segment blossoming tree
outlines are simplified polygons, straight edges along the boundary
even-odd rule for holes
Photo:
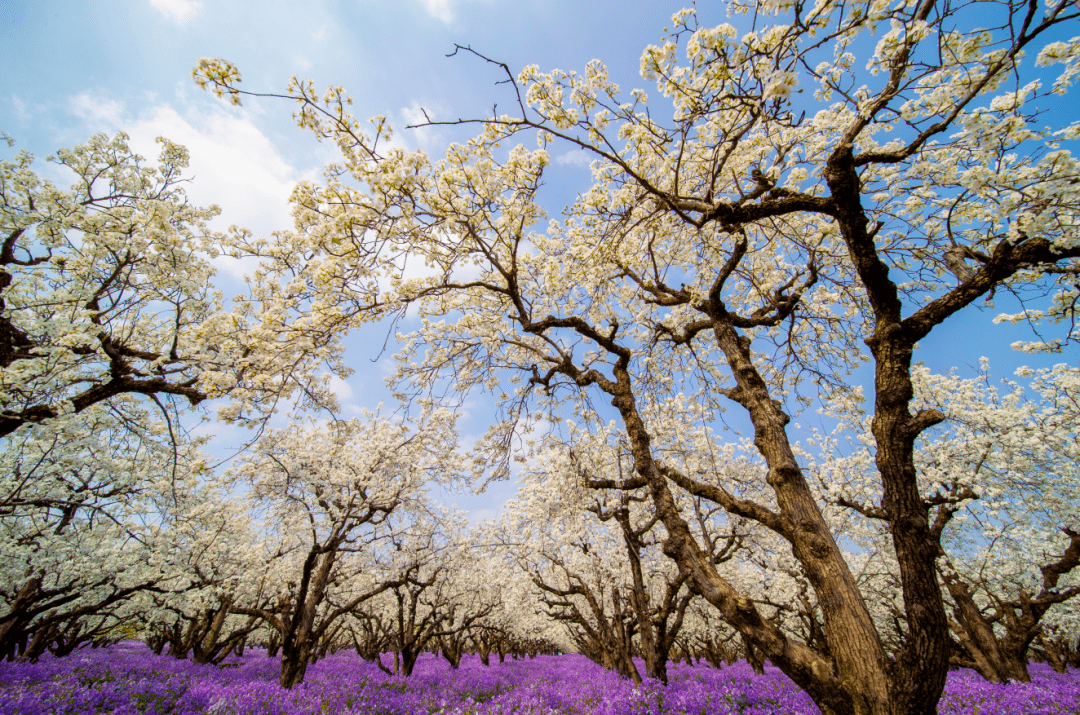
[[[271,295],[246,296],[229,312],[210,283],[215,270],[209,259],[228,253],[238,255],[229,236],[210,231],[205,223],[219,212],[216,207],[200,209],[187,202],[183,189],[187,150],[163,138],[156,166],[132,152],[123,133],[111,138],[98,134],[83,145],[61,150],[49,160],[71,173],[73,184],[65,190],[40,179],[32,168],[33,157],[23,151],[0,167],[0,436],[125,395],[144,396],[164,408],[173,401],[194,405],[211,398],[232,397],[220,410],[224,418],[246,422],[262,420],[290,395],[304,405],[333,400],[317,375],[324,364],[337,365],[333,338],[290,329],[291,317]]]
[[[912,410],[915,344],[1002,286],[1016,287],[1045,302],[1022,318],[1069,319],[1075,304],[1077,167],[1063,143],[1077,137],[1077,124],[1043,127],[1035,117],[1064,96],[1080,64],[1080,42],[1051,40],[1080,15],[1071,2],[736,2],[730,9],[756,18],[752,29],[698,27],[693,11],[680,12],[664,44],[644,51],[641,70],[672,103],[672,112],[645,111],[646,93],[636,90],[625,100],[598,61],[581,74],[528,67],[515,77],[506,70],[517,113],[474,120],[482,133],[433,164],[424,153],[382,148],[389,129],[379,117],[370,137],[349,114],[343,89],[332,88],[320,98],[309,83],[293,81],[300,124],[335,142],[343,155],[322,185],[302,184],[293,195],[298,226],[276,249],[277,273],[295,275],[296,295],[339,325],[411,309],[425,319],[403,347],[400,384],[433,392],[448,377],[460,391],[486,387],[502,400],[499,420],[482,447],[498,475],[525,410],[537,409],[555,421],[563,408],[596,415],[601,395],[626,433],[634,464],[625,489],[645,489],[667,533],[664,551],[727,622],[811,695],[825,713],[932,713],[947,671],[949,626],[936,572],[940,541],[928,517],[932,495],[920,493],[914,446],[921,433],[945,418],[937,409]],[[813,385],[839,385],[861,360],[870,360],[874,374],[875,477],[900,579],[905,626],[896,647],[888,648],[792,447],[789,412]],[[674,502],[679,490],[698,496],[771,531],[786,543],[820,604],[827,650],[816,650],[779,628],[712,565]],[[742,410],[751,424],[759,478],[771,496],[753,499],[664,458],[653,443],[672,426],[649,423],[645,412],[681,393],[694,397],[703,424],[713,424],[722,405]],[[570,207],[564,220],[533,230],[546,216],[537,199],[553,141],[592,153],[594,185]],[[239,102],[239,72],[224,61],[206,60],[196,70],[197,79]],[[429,275],[409,279],[400,272],[404,258],[427,264]],[[541,149],[501,145],[524,132],[537,135]],[[1051,349],[1075,336],[1067,329],[1031,349]]]
[[[150,419],[145,409],[126,397],[109,404],[92,405],[79,414],[67,413],[44,424],[31,424],[0,440],[0,552],[4,555],[0,578],[0,657],[20,656],[35,659],[48,649],[63,654],[89,639],[107,639],[108,630],[133,620],[125,605],[150,590],[163,594],[184,589],[188,582],[176,547],[181,534],[192,527],[206,537],[206,524],[200,524],[200,505],[211,503],[212,485],[199,484],[207,475],[202,455],[194,445],[174,445],[163,422]]]
[[[428,412],[413,426],[374,416],[329,424],[326,429],[304,429],[299,425],[268,432],[232,471],[233,477],[246,489],[252,511],[262,515],[265,575],[257,603],[234,603],[231,612],[259,618],[280,634],[282,654],[280,684],[290,688],[300,682],[320,640],[344,617],[363,602],[402,582],[391,568],[378,568],[376,551],[380,542],[393,537],[396,523],[411,524],[410,511],[425,512],[425,483],[451,480],[460,470],[455,466],[456,436],[453,417],[444,411]]]
[[[920,492],[929,496],[931,526],[941,545],[940,576],[950,604],[949,626],[959,645],[953,663],[971,667],[993,682],[1028,681],[1027,649],[1041,633],[1043,619],[1056,613],[1077,625],[1067,603],[1080,595],[1080,534],[1076,436],[1080,428],[1078,369],[1063,364],[1039,371],[1022,370],[1030,384],[1007,380],[1000,389],[990,380],[989,361],[983,361],[975,378],[935,375],[920,365],[912,373],[916,404],[940,411],[947,419],[924,433],[915,456]],[[862,518],[844,528],[850,538],[863,541],[865,551],[887,559],[882,543],[889,535],[876,504],[880,488],[871,477],[875,445],[862,404],[850,394],[829,403],[828,411],[845,426],[836,432],[852,443],[846,446],[825,435],[816,439],[827,457],[821,462],[808,452],[811,472],[817,474],[828,502],[854,509]],[[878,573],[886,576],[896,570],[885,562]],[[846,427],[862,425],[862,433]],[[885,576],[895,590],[895,578]]]

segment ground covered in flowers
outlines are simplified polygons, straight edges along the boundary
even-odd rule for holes
[[[354,655],[345,653],[329,657],[308,668],[306,682],[289,692],[276,685],[277,662],[257,652],[229,661],[226,667],[202,666],[152,654],[140,644],[125,644],[106,649],[81,651],[64,659],[47,658],[38,663],[0,663],[0,715],[193,715],[201,712],[210,715],[558,715],[777,715],[818,713],[813,704],[778,671],[770,667],[764,676],[757,676],[743,663],[721,669],[673,664],[668,687],[652,682],[641,688],[577,655],[545,656],[483,667],[477,657],[466,657],[456,672],[435,656],[422,656],[411,679],[390,677]],[[1035,665],[1032,684],[993,685],[966,671],[952,673],[939,712],[990,715],[1080,713],[1080,671],[1059,675],[1044,666]]]

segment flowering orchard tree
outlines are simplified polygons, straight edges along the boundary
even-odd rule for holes
[[[444,659],[455,669],[460,666],[462,655],[466,653],[472,637],[489,627],[485,620],[495,612],[501,603],[503,584],[486,578],[492,573],[482,551],[474,547],[471,537],[475,534],[462,530],[457,533],[453,550],[444,555],[446,566],[441,573],[441,580],[431,594],[427,595],[427,603],[434,612],[437,631],[435,643]]]
[[[549,654],[574,651],[574,645],[562,623],[547,617],[539,600],[537,587],[515,561],[516,547],[506,548],[505,519],[487,522],[473,529],[467,536],[474,556],[472,571],[461,575],[466,580],[485,585],[484,601],[495,606],[477,624],[470,635],[469,649],[478,655],[483,665],[488,666],[493,652],[501,664],[508,653],[517,658],[524,654],[533,656],[539,653]]]
[[[659,551],[665,533],[643,490],[605,489],[604,484],[619,484],[630,461],[625,444],[611,443],[617,435],[602,427],[584,434],[574,426],[568,439],[572,446],[550,437],[518,479],[522,497],[509,503],[498,533],[510,557],[527,573],[549,615],[568,624],[582,654],[639,682],[642,678],[631,658],[639,654],[644,660],[646,676],[666,682],[668,655],[681,630],[686,609],[693,596],[686,583],[687,579]],[[748,537],[749,525],[716,523],[717,508],[682,494],[680,507],[717,567],[733,558]]]
[[[1048,663],[1056,673],[1065,674],[1069,666],[1080,671],[1080,638],[1076,634],[1076,624],[1080,617],[1080,605],[1075,600],[1068,603],[1064,609],[1056,609],[1043,619],[1042,629],[1035,637],[1035,645],[1031,651],[1035,661]]]
[[[392,570],[375,568],[374,553],[380,541],[393,537],[398,520],[406,529],[427,510],[425,483],[452,480],[461,470],[456,465],[457,438],[452,415],[444,411],[427,412],[414,426],[375,416],[335,422],[322,429],[305,429],[295,424],[283,430],[272,430],[259,440],[229,473],[246,491],[252,512],[261,516],[265,558],[265,585],[254,604],[237,603],[231,606],[232,613],[257,617],[279,633],[282,653],[280,685],[290,688],[300,682],[319,642],[341,618],[368,599],[402,582],[381,577]]]
[[[707,602],[702,599],[694,599],[688,607],[685,618],[682,637],[677,642],[671,658],[676,661],[680,657],[689,664],[694,664],[695,657],[699,662],[704,661],[716,668],[734,664],[742,654],[750,663],[754,660],[750,653],[741,653],[739,634],[727,625],[718,612]]]
[[[567,509],[565,504],[551,504],[538,495],[529,495],[529,505],[510,503],[495,535],[531,582],[532,600],[540,606],[545,616],[563,624],[578,651],[602,666],[641,683],[641,676],[633,662],[636,623],[628,596],[632,593],[624,548],[611,526],[598,523],[594,517],[583,510]]]
[[[184,508],[183,519],[170,524],[168,536],[174,567],[181,576],[181,583],[168,590],[142,592],[131,599],[129,610],[134,611],[144,639],[159,654],[167,645],[170,656],[183,660],[190,653],[195,663],[218,663],[234,651],[242,652],[248,638],[264,625],[256,617],[231,614],[232,604],[253,598],[258,586],[253,577],[260,573],[261,564],[252,545],[258,542],[258,525],[244,510],[244,505],[218,480],[204,476],[202,481],[210,483]]]
[[[453,669],[457,668],[467,640],[496,608],[500,592],[495,584],[480,580],[479,566],[481,561],[467,539],[463,514],[433,507],[415,514],[410,523],[404,524],[381,545],[384,553],[380,560],[384,572],[393,582],[386,594],[366,605],[358,617],[371,621],[387,635],[387,644],[394,654],[394,673],[410,677],[420,655],[428,648],[442,653]]]
[[[579,73],[526,67],[516,77],[503,65],[516,113],[473,120],[480,133],[433,163],[425,154],[383,147],[390,130],[378,117],[370,137],[348,112],[345,91],[334,86],[320,97],[309,82],[293,81],[299,124],[336,143],[343,158],[327,169],[324,184],[301,184],[293,194],[297,229],[262,249],[266,281],[289,275],[296,303],[311,307],[311,326],[341,326],[408,310],[424,320],[404,343],[398,377],[402,391],[489,390],[501,401],[497,421],[477,452],[504,476],[514,433],[534,409],[555,423],[564,409],[617,417],[634,461],[625,489],[645,489],[667,535],[663,548],[689,582],[748,642],[792,678],[827,714],[927,714],[935,712],[948,668],[949,623],[937,576],[940,537],[929,518],[933,495],[920,492],[914,445],[922,432],[945,419],[937,408],[912,409],[915,344],[1001,288],[1033,301],[1017,319],[1065,321],[1057,338],[1027,347],[1051,350],[1071,340],[1079,263],[1077,163],[1065,146],[1080,132],[1078,124],[1046,126],[1080,68],[1080,40],[1058,41],[1080,17],[1074,2],[790,2],[733,0],[728,8],[751,29],[698,27],[694,11],[680,11],[666,40],[642,54],[642,72],[672,104],[670,112],[647,108],[645,91],[623,96],[599,61]],[[873,436],[880,509],[900,577],[905,627],[895,648],[887,645],[792,446],[790,411],[817,386],[840,386],[864,359],[874,370]],[[827,650],[788,634],[714,566],[676,504],[678,492],[688,492],[767,529],[786,544],[819,604]],[[693,399],[703,425],[715,424],[722,406],[741,410],[752,425],[758,481],[770,497],[742,496],[733,485],[685,469],[656,449],[657,438],[680,427],[647,420],[650,409],[682,395]],[[565,219],[545,223],[539,195],[552,144],[594,155],[593,186],[566,209]],[[195,70],[198,81],[239,102],[239,72],[225,61],[204,59]],[[419,278],[402,272],[406,259],[429,269]],[[502,145],[519,137],[540,141],[540,149]]]
[[[71,173],[74,183],[66,191],[38,178],[28,152],[0,165],[0,437],[26,424],[36,424],[125,395],[142,395],[160,404],[176,400],[192,404],[228,395],[233,399],[221,409],[223,418],[245,421],[264,419],[282,398],[299,391],[301,403],[331,399],[315,372],[327,360],[333,368],[337,348],[308,331],[296,334],[274,300],[242,300],[228,313],[210,283],[215,270],[208,259],[230,251],[230,237],[210,232],[205,223],[219,212],[216,207],[201,209],[188,204],[182,186],[189,155],[183,147],[159,138],[162,149],[155,167],[129,149],[126,134],[110,138],[97,134],[84,145],[60,151],[49,160]]]
[[[759,608],[766,619],[788,633],[799,637],[814,651],[828,654],[820,623],[820,607],[803,573],[780,538],[757,522],[729,512],[715,501],[681,489],[673,494],[676,507],[710,562],[724,578]],[[751,499],[774,508],[774,497],[760,476],[760,464],[744,445],[716,443],[713,429],[693,426],[701,421],[700,407],[678,395],[662,405],[643,408],[644,419],[655,426],[651,448],[667,463],[678,464],[683,472],[696,475],[697,479],[724,484],[743,499]],[[531,484],[529,491],[542,494],[561,487],[569,494],[584,488],[593,491],[593,505],[586,508],[604,520],[606,511],[616,520],[621,509],[614,506],[625,500],[647,502],[645,488],[628,489],[624,464],[630,464],[629,444],[612,424],[593,424],[584,430],[571,422],[567,442],[574,445],[569,451],[570,463],[563,469],[577,478],[573,486],[548,473],[545,485]],[[748,640],[742,637],[742,649],[757,672],[763,671],[763,654]],[[655,523],[655,545],[661,545],[666,536],[662,523]],[[671,646],[669,642],[653,661],[660,664]],[[641,650],[648,653],[648,638],[642,638]],[[655,511],[649,515],[651,521],[657,522]],[[632,571],[634,558],[627,550]],[[705,642],[715,642],[710,633]]]
[[[197,573],[206,564],[182,563],[181,544],[202,555],[221,531],[198,517],[207,494],[196,482],[208,476],[196,449],[179,430],[180,407],[224,396],[221,417],[250,423],[267,418],[284,397],[303,405],[334,403],[317,371],[326,363],[334,370],[335,342],[295,333],[276,303],[249,296],[228,313],[210,283],[215,270],[209,260],[231,250],[230,237],[210,232],[205,225],[218,211],[190,206],[183,191],[186,149],[163,139],[156,164],[131,152],[124,134],[113,137],[93,136],[85,145],[59,151],[51,160],[74,179],[68,190],[39,179],[26,152],[0,164],[0,458],[7,464],[1,505],[5,539],[4,613],[0,625],[0,653],[8,657],[18,651],[35,658],[42,650],[72,647],[90,634],[83,626],[89,616],[124,614],[131,624],[147,622],[127,607],[139,592],[151,599],[137,603],[174,609],[175,618],[193,617],[208,632],[174,651],[180,655],[193,646],[199,659],[216,649],[227,609],[215,597],[200,605],[201,617],[189,611],[198,598],[190,590],[206,574],[214,584],[213,569]],[[190,603],[178,604],[176,590],[187,592]]]
[[[200,505],[208,500],[209,488],[199,482],[207,476],[201,453],[192,444],[175,445],[164,422],[150,420],[147,411],[128,396],[121,396],[108,404],[91,405],[80,414],[66,413],[47,422],[30,424],[0,440],[0,551],[3,555],[0,580],[0,658],[19,656],[35,659],[47,649],[62,653],[103,634],[87,627],[90,620],[116,627],[126,604],[144,591],[164,593],[185,588],[187,583],[177,548],[179,534],[197,522]]]
[[[1006,381],[1000,390],[991,383],[988,362],[983,361],[975,378],[931,374],[924,366],[912,370],[916,406],[940,411],[947,420],[923,433],[915,458],[920,492],[928,496],[930,524],[944,551],[937,565],[952,605],[949,625],[960,646],[953,659],[956,664],[971,667],[993,682],[1028,681],[1027,653],[1048,615],[1072,634],[1080,631],[1080,621],[1066,603],[1080,595],[1080,475],[1076,472],[1080,453],[1080,370],[1063,364],[1040,371],[1021,370],[1029,385]],[[888,553],[881,548],[888,534],[879,506],[880,486],[871,478],[876,446],[869,419],[856,395],[848,393],[830,402],[827,410],[842,423],[836,432],[851,444],[841,445],[831,436],[815,438],[827,457],[820,462],[807,452],[810,472],[818,474],[827,501],[855,511],[864,518],[844,530],[880,558]],[[904,618],[894,603],[885,619]],[[888,574],[895,570],[887,565],[879,573],[897,587]],[[848,425],[862,426],[862,432],[852,433]]]

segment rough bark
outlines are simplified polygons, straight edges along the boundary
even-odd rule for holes
[[[732,366],[740,387],[749,382],[751,389],[739,397],[749,405],[757,433],[756,440],[769,465],[769,478],[783,510],[780,515],[760,515],[792,543],[793,551],[810,573],[810,580],[821,593],[828,593],[829,607],[824,611],[832,639],[836,641],[837,655],[830,663],[803,644],[793,641],[763,618],[754,605],[721,578],[693,536],[686,521],[680,516],[666,477],[679,478],[672,470],[663,470],[652,457],[651,438],[636,408],[630,378],[622,363],[615,366],[616,383],[611,385],[612,403],[620,412],[629,437],[636,470],[647,482],[657,515],[669,533],[663,551],[675,560],[695,590],[720,611],[725,619],[811,695],[823,710],[832,713],[882,713],[887,702],[884,668],[884,653],[855,583],[811,496],[782,430],[788,419],[769,397],[762,381],[748,361],[737,359]],[[732,330],[718,333],[721,346],[741,356],[750,346]]]
[[[594,510],[602,520],[614,518],[620,526],[623,535],[626,554],[631,567],[632,585],[628,600],[635,619],[640,651],[646,667],[646,676],[668,683],[667,666],[669,654],[680,630],[686,608],[693,595],[684,589],[685,577],[681,576],[672,583],[667,583],[665,597],[662,603],[655,606],[651,604],[641,564],[641,553],[645,546],[641,538],[652,529],[655,519],[636,529],[631,523],[629,509],[630,496],[624,492],[621,505],[610,513],[606,513],[598,507]]]
[[[970,586],[955,573],[943,572],[943,580],[954,605],[954,618],[950,623],[953,633],[970,658],[970,664],[986,679],[1000,684],[1012,681],[1031,682],[1027,666],[1029,648],[1034,640],[1041,635],[1041,620],[1050,608],[1080,595],[1080,587],[1057,589],[1060,578],[1080,566],[1080,534],[1066,528],[1065,532],[1070,538],[1070,543],[1058,560],[1040,567],[1043,577],[1042,589],[1034,596],[1021,588],[1015,599],[992,598],[993,608],[982,609],[976,604]],[[1002,630],[1001,636],[995,633],[995,624]]]

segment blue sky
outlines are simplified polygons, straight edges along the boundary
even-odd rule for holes
[[[240,67],[248,91],[282,92],[292,74],[313,79],[317,85],[342,84],[354,98],[357,117],[385,114],[396,128],[417,120],[422,106],[437,120],[486,115],[494,102],[506,103],[510,96],[495,86],[497,71],[470,57],[446,58],[458,42],[508,64],[513,72],[526,64],[581,70],[593,58],[603,59],[622,88],[649,87],[637,76],[640,53],[647,44],[659,42],[672,14],[688,2],[609,0],[316,0],[300,3],[271,0],[110,0],[74,2],[54,0],[0,0],[0,127],[40,158],[84,140],[94,132],[128,131],[137,150],[153,156],[155,136],[163,135],[190,148],[193,202],[221,205],[220,229],[236,223],[262,235],[289,226],[287,197],[296,180],[317,177],[320,167],[335,157],[332,150],[294,126],[288,101],[249,100],[238,109],[196,88],[189,73],[201,56],[223,57]],[[980,355],[990,355],[996,375],[1008,376],[1017,365],[1061,362],[1062,356],[1036,360],[1007,350],[1009,342],[1030,336],[1023,327],[989,326],[991,313],[967,313],[925,342],[920,356],[941,370],[957,361],[959,343],[965,346],[959,359],[975,365]],[[388,397],[381,380],[386,370],[373,361],[383,340],[373,332],[349,339],[348,359],[357,372],[337,390],[347,409],[373,407]],[[588,182],[587,162],[579,153],[554,150],[556,161],[546,184],[554,187],[552,210]],[[436,154],[455,136],[449,130],[399,131],[399,142]],[[481,498],[454,498],[476,518],[489,516],[513,490],[507,483]],[[726,21],[720,3],[701,3],[702,25]],[[487,421],[475,414],[465,431],[480,434]],[[224,441],[245,437],[214,427]],[[229,266],[223,266],[222,287],[230,285]]]

